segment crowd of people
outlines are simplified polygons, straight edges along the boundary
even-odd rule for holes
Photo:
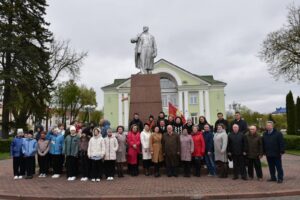
[[[263,177],[261,158],[266,155],[271,179],[267,181],[283,182],[283,171],[281,158],[284,153],[284,142],[282,133],[276,130],[272,121],[267,122],[265,131],[261,136],[255,125],[248,126],[246,121],[242,119],[239,112],[235,112],[235,119],[230,123],[224,118],[222,113],[218,113],[218,119],[213,126],[209,124],[204,116],[199,116],[199,123],[195,125],[190,118],[184,125],[181,118],[171,116],[167,118],[162,111],[156,119],[151,114],[148,121],[144,123],[139,119],[139,114],[135,113],[132,120],[129,124],[129,130],[125,133],[125,128],[119,125],[114,132],[110,127],[110,123],[106,120],[102,119],[99,126],[89,125],[85,127],[74,121],[66,131],[63,123],[46,132],[39,125],[35,133],[31,130],[25,132],[21,129],[17,129],[17,134],[11,144],[11,155],[13,159],[13,171],[15,180],[24,178],[31,179],[35,173],[36,157],[39,165],[39,177],[44,178],[51,173],[52,178],[60,178],[65,166],[67,181],[74,181],[77,177],[81,177],[81,181],[89,181],[98,182],[104,177],[109,181],[114,180],[115,174],[120,178],[124,177],[124,172],[127,165],[127,173],[132,176],[139,176],[139,160],[143,162],[144,176],[161,177],[161,167],[165,167],[166,175],[170,177],[177,177],[181,170],[184,177],[196,176],[200,178],[203,166],[207,169],[207,175],[212,177],[227,178],[229,169],[228,162],[233,161],[233,180],[240,178],[244,180],[254,179],[254,168],[257,180],[262,181]]]

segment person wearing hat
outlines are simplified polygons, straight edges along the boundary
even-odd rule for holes
[[[37,151],[37,142],[33,137],[33,132],[34,131],[30,130],[27,135],[27,138],[23,140],[22,147],[22,152],[24,156],[25,166],[25,171],[26,175],[25,179],[32,179],[35,172],[35,155]]]
[[[77,169],[78,157],[79,147],[80,137],[77,135],[75,126],[70,126],[70,134],[66,136],[65,140],[64,141],[63,152],[66,157],[66,166],[68,181],[73,181],[76,179],[77,173]]]
[[[141,137],[142,151],[143,161],[144,173],[147,177],[148,176],[150,175],[149,171],[151,164],[151,160],[150,143],[150,137],[152,133],[150,129],[150,125],[147,123],[144,124],[144,129],[141,133]]]
[[[22,128],[18,128],[20,129],[17,129],[17,135],[12,141],[10,148],[10,154],[13,159],[13,166],[14,180],[21,179],[22,179],[25,174],[25,168],[23,155],[22,150],[22,145],[24,137],[24,133]]]
[[[64,141],[64,136],[61,134],[59,129],[58,128],[54,128],[51,132],[47,134],[47,138],[49,139],[50,143],[50,151],[49,151],[51,159],[53,170],[53,174],[52,178],[59,178],[61,173],[62,173],[62,169],[63,165],[62,160],[63,156],[62,153]]]

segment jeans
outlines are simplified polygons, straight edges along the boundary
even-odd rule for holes
[[[277,157],[267,157],[267,160],[268,164],[271,177],[271,179],[276,180],[276,169],[277,171],[278,180],[283,180],[284,172],[283,172],[281,156]]]
[[[210,175],[216,175],[216,167],[214,159],[214,154],[212,153],[209,155],[206,153],[205,157],[204,157],[207,168]]]

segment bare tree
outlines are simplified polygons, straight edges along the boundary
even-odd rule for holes
[[[263,42],[261,52],[260,50],[259,55],[260,59],[268,64],[268,69],[275,79],[283,78],[285,80],[291,82],[300,81],[300,6],[296,7],[295,5],[290,5],[288,9],[287,24],[278,30],[273,32],[269,33],[266,38]]]

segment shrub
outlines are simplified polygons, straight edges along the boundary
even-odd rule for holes
[[[10,139],[0,139],[0,152],[10,152],[10,146],[12,141],[11,137]]]
[[[288,150],[300,150],[300,136],[292,135],[284,135],[284,138],[287,151]]]

